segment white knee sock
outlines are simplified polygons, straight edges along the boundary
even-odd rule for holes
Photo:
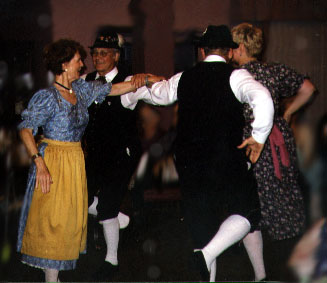
[[[129,216],[126,215],[121,212],[119,212],[118,217],[120,228],[121,229],[123,229],[127,227],[130,221],[130,220]],[[88,213],[92,215],[97,216],[98,213],[96,208],[97,208],[98,201],[98,197],[95,196],[93,202],[89,207],[88,209]]]
[[[215,282],[216,280],[216,258],[212,263],[210,267],[210,281],[208,282]]]
[[[127,227],[130,221],[130,220],[129,216],[124,214],[121,212],[119,212],[118,217],[118,218],[120,229],[123,229]]]
[[[218,231],[212,239],[202,250],[208,269],[210,272],[211,264],[216,258],[218,256],[229,247],[235,243],[243,238],[249,231],[251,227],[250,223],[245,217],[238,215],[232,215],[225,220],[220,226]]]
[[[126,215],[121,212],[119,212],[118,217],[120,228],[121,229],[123,229],[127,227],[130,221],[130,220],[129,216]],[[88,209],[88,213],[92,215],[97,216],[98,213],[96,208],[97,208],[98,201],[98,197],[95,196],[93,202],[89,207]]]
[[[92,215],[97,216],[97,209],[96,209],[98,202],[98,197],[95,196],[93,202],[89,207],[88,209],[88,213]]]
[[[255,281],[258,281],[265,278],[266,276],[263,255],[263,244],[262,235],[261,231],[255,231],[252,233],[250,233],[243,239],[243,243],[245,247],[253,267],[255,275]]]
[[[58,278],[59,270],[53,269],[46,269],[44,270],[45,274],[45,282],[58,282]]]
[[[106,256],[105,261],[107,261],[114,265],[118,265],[118,259],[117,255],[119,239],[119,222],[117,217],[115,218],[109,219],[102,221],[103,228],[105,241],[106,241],[107,248],[107,252]]]

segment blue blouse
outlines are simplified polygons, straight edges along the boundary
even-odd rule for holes
[[[72,83],[72,87],[76,95],[77,103],[74,105],[63,98],[58,90],[53,86],[36,92],[29,102],[27,109],[24,110],[21,115],[23,120],[18,126],[19,130],[26,128],[33,129],[33,135],[36,135],[39,126],[43,128],[43,133],[45,138],[61,141],[66,141],[75,142],[80,141],[82,137],[89,120],[89,117],[87,108],[95,101],[99,103],[103,102],[111,90],[112,84],[103,84],[100,82],[87,82],[82,79],[78,79]]]

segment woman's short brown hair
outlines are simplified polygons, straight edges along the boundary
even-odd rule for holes
[[[63,71],[62,64],[70,61],[75,55],[78,51],[83,61],[87,55],[85,50],[82,45],[78,42],[70,39],[61,39],[49,44],[44,48],[43,53],[43,58],[47,69],[51,71],[56,75],[60,75]]]
[[[247,51],[247,55],[253,57],[258,57],[262,51],[263,47],[263,35],[262,30],[248,23],[242,23],[232,28],[231,33],[232,31],[233,40],[238,44],[242,43]]]

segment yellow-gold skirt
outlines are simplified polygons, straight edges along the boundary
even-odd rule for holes
[[[49,144],[45,149],[44,160],[49,170],[53,182],[50,186],[50,192],[46,194],[42,193],[41,189],[37,184],[34,191],[22,241],[21,253],[35,257],[56,260],[73,260],[79,258],[79,253],[85,251],[86,247],[87,222],[88,208],[87,186],[84,157],[80,142],[64,142],[45,139],[42,142]]]

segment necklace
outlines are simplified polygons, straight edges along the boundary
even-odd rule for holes
[[[73,92],[72,88],[69,88],[60,83],[56,81],[54,83],[60,86],[69,91],[70,94],[74,93]]]

